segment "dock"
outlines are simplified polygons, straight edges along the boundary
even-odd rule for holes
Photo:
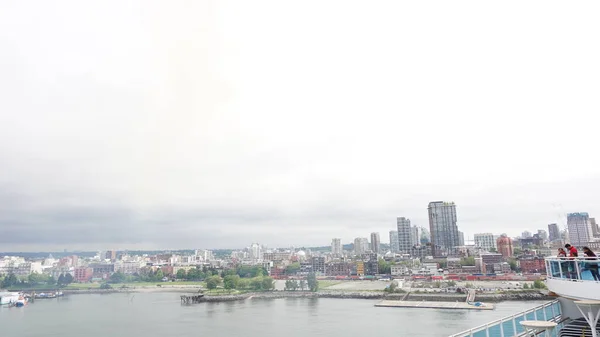
[[[406,308],[424,308],[447,309],[457,309],[480,310],[493,310],[494,306],[488,303],[478,306],[473,305],[463,302],[448,302],[426,301],[402,301],[384,300],[374,305],[377,307],[383,307]]]
[[[191,304],[200,303],[205,301],[203,293],[199,295],[181,295],[181,304]]]

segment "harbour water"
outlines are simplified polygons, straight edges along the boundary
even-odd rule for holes
[[[180,337],[219,336],[273,337],[278,336],[294,337],[319,336],[360,336],[389,335],[419,337],[443,337],[544,303],[538,301],[498,303],[494,311],[479,311],[430,309],[382,308],[373,307],[377,300],[340,299],[312,299],[292,298],[271,300],[261,299],[251,299],[237,302],[205,303],[186,306],[181,304],[177,293],[130,293],[126,294],[86,295],[72,295],[59,299],[41,300],[22,308],[0,308],[0,337],[28,337],[47,336],[74,337],[136,336],[153,337],[176,336]]]

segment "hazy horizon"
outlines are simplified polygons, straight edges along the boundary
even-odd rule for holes
[[[557,223],[564,229],[566,212],[584,212],[600,216],[600,206],[594,194],[600,186],[600,159],[596,152],[600,61],[598,2],[566,3],[556,1],[454,2],[401,2],[351,3],[340,1],[176,1],[86,2],[67,0],[60,1],[0,2],[0,203],[0,251],[139,249],[190,247],[215,249],[246,246],[255,241],[272,247],[328,245],[334,236],[346,243],[377,231],[385,243],[399,216],[410,217],[412,224],[428,228],[427,204],[435,199],[456,202],[459,227],[467,239],[480,231],[513,236]]]

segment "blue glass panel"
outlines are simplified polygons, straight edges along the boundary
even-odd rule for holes
[[[526,320],[535,320],[535,316],[533,312],[529,312],[531,313],[526,314]]]
[[[517,333],[521,333],[525,331],[523,327],[520,324],[520,322],[524,320],[522,316],[519,316],[515,318],[516,327],[517,331]]]
[[[473,337],[486,337],[486,333],[485,330],[480,330],[482,331],[475,332],[473,335]]]
[[[489,328],[489,336],[492,337],[503,337],[501,333],[500,324],[497,324]]]
[[[513,327],[512,320],[508,321],[502,323],[503,327],[504,335],[507,336],[514,336],[515,334],[514,328]]]

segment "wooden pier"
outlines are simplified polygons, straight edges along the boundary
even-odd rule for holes
[[[205,301],[203,293],[199,295],[181,295],[181,304],[191,304],[200,303]]]
[[[374,305],[377,307],[384,307],[407,308],[425,308],[448,309],[457,309],[480,310],[493,310],[494,306],[491,304],[483,304],[480,306],[473,305],[463,302],[448,302],[426,301],[398,301],[384,300]]]

